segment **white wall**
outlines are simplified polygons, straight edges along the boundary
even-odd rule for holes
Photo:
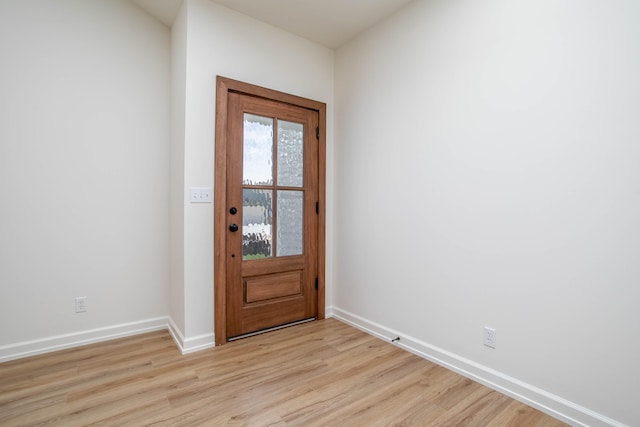
[[[20,343],[40,339],[43,346],[53,336],[68,334],[80,336],[90,330],[148,321],[168,314],[168,187],[170,31],[129,2],[80,0],[0,1],[0,118],[0,313],[0,350],[20,351]],[[88,313],[74,314],[75,296],[88,297]]]
[[[186,3],[183,4],[171,28],[171,110],[172,114],[171,129],[170,162],[169,212],[170,272],[169,295],[169,315],[174,325],[171,330],[177,334],[181,334],[185,327],[184,294],[184,223],[185,189],[184,183],[185,169],[185,120],[187,40],[187,20]],[[178,341],[183,340],[185,336],[177,336]],[[174,326],[178,331],[173,331]]]
[[[640,300],[640,118],[640,3],[632,1],[485,1],[419,0],[337,51],[335,81],[336,125],[336,227],[334,304],[338,313],[384,330],[396,331],[468,367],[477,366],[481,375],[494,371],[508,389],[519,382],[532,397],[550,394],[550,410],[577,409],[576,417],[596,423],[612,420],[638,426],[637,384],[640,380],[640,317],[637,305]],[[484,324],[498,329],[498,347],[494,351],[481,345]]]
[[[219,75],[328,103],[328,149],[332,150],[333,51],[250,18],[206,0],[186,0],[183,6],[186,10],[186,85],[184,163],[184,330],[180,331],[184,336],[188,347],[213,343],[213,204],[189,204],[188,199],[189,188],[195,186],[213,186],[216,80]],[[332,216],[328,221],[331,227]]]

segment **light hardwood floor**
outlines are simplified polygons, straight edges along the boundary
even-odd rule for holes
[[[0,426],[37,425],[84,426],[89,425],[137,426],[147,425],[344,426],[562,426],[561,422],[503,395],[333,319],[327,319],[264,334],[184,356],[180,355],[166,330],[4,363],[0,365]]]

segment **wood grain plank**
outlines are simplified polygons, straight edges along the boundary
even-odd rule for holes
[[[141,426],[237,425],[242,426],[319,426],[336,425],[359,426],[497,426],[552,427],[565,425],[560,421],[488,388],[333,319],[325,319],[256,336],[184,356],[177,351],[167,331],[160,331],[0,364],[0,424],[4,426],[42,425],[59,426],[114,425]]]

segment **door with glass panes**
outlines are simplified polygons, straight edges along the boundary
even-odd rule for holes
[[[235,93],[229,93],[227,125],[227,209],[226,268],[227,274],[226,297],[227,337],[230,338],[314,317],[318,314],[316,293],[318,228],[317,206],[318,194],[318,146],[317,142],[318,112],[288,104]]]

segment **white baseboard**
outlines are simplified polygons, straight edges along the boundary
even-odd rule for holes
[[[328,318],[335,317],[334,314],[334,307],[332,306],[326,306],[325,309],[325,318]]]
[[[341,309],[332,306],[326,308],[326,317],[333,317],[372,335],[389,342],[396,337],[401,337],[400,341],[393,344],[408,351],[489,387],[550,415],[564,422],[574,426],[607,427],[625,427],[624,425],[603,415],[519,380],[455,354],[434,346]]]
[[[168,329],[181,353],[185,354],[194,352],[215,346],[214,334],[205,334],[185,339],[183,334],[172,319],[168,316],[139,321],[72,333],[17,343],[0,347],[0,363],[8,361],[94,343],[160,330]]]
[[[168,319],[166,316],[100,328],[67,334],[54,336],[36,340],[26,341],[0,347],[0,363],[21,358],[89,344],[158,330],[167,329],[168,325]]]
[[[215,339],[214,334],[203,334],[195,337],[185,338],[182,332],[170,316],[168,319],[168,329],[175,343],[183,355],[210,348],[215,346]]]

